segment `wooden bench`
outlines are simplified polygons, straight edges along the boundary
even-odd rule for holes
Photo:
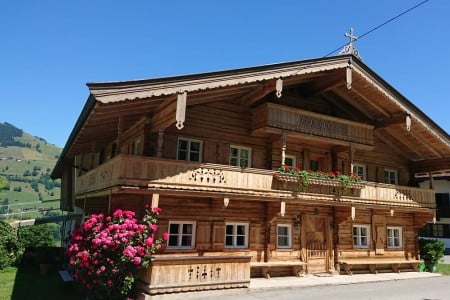
[[[303,267],[306,266],[306,263],[301,261],[272,261],[268,262],[250,262],[250,267],[253,268],[261,268],[263,276],[267,279],[271,278],[270,277],[270,268],[275,267],[292,267],[293,274],[298,277],[300,277],[303,271]]]
[[[366,258],[364,259],[343,259],[338,261],[341,267],[348,275],[352,275],[352,266],[357,265],[367,265],[370,271],[374,274],[378,274],[377,267],[381,265],[390,265],[393,272],[400,273],[400,265],[409,265],[412,270],[418,271],[418,266],[424,261],[412,259],[409,260],[405,259],[397,259],[393,258],[389,259],[381,258]]]

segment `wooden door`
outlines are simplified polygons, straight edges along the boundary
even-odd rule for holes
[[[304,246],[306,249],[306,256],[308,273],[312,274],[323,273],[328,272],[328,258],[329,254],[328,241],[329,230],[327,226],[327,217],[323,216],[306,215],[304,219]]]

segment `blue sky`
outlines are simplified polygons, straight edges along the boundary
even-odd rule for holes
[[[45,138],[49,142],[63,147],[89,95],[85,82],[118,81],[197,73],[323,57],[348,41],[343,34],[352,26],[356,35],[361,35],[417,4],[423,0],[389,0],[367,1],[354,0],[274,1],[257,0],[197,1],[31,1],[12,0],[0,2],[0,122],[8,122],[34,135]],[[450,133],[450,32],[450,0],[430,0],[419,7],[362,38],[355,44],[366,64],[431,118],[446,131]]]

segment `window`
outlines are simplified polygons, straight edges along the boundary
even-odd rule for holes
[[[225,240],[225,248],[247,248],[248,242],[248,224],[246,223],[226,223]]]
[[[285,165],[291,167],[291,168],[296,166],[296,157],[292,155],[286,155],[285,158]]]
[[[369,240],[370,236],[369,235],[370,231],[370,227],[367,225],[354,225],[353,228],[353,246],[356,248],[368,248],[369,246]]]
[[[366,166],[362,164],[353,164],[352,167],[352,173],[358,175],[363,180],[367,180],[366,171]]]
[[[319,161],[317,160],[310,160],[310,170],[314,171],[318,171],[319,169]]]
[[[444,237],[444,228],[443,224],[432,224],[432,236],[435,237]]]
[[[402,246],[402,229],[399,227],[387,227],[387,247],[390,248],[401,248]]]
[[[291,225],[287,224],[278,224],[277,227],[277,248],[291,248]]]
[[[387,168],[384,172],[385,179],[385,183],[390,184],[397,184],[397,171],[393,170],[389,170]]]
[[[201,158],[202,142],[198,140],[179,138],[178,141],[177,159],[180,160],[199,162]]]
[[[168,231],[169,235],[167,243],[167,249],[187,249],[194,248],[195,234],[195,228],[196,222],[174,221],[170,221],[169,224],[169,229]]]
[[[235,146],[231,146],[230,149],[230,165],[234,166],[238,166],[242,168],[248,167],[252,166],[250,165],[251,159],[251,150],[252,149],[243,147]]]

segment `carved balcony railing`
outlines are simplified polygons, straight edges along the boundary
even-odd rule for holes
[[[278,197],[280,192],[271,190],[274,171],[270,170],[237,167],[224,165],[192,163],[183,161],[125,155],[118,156],[77,178],[76,193],[81,194],[103,190],[112,187],[129,186],[134,187],[157,188],[201,191],[205,193],[212,192],[216,193],[248,195],[263,197]]]
[[[302,187],[298,176],[287,174],[281,174],[277,171],[229,166],[225,165],[192,163],[180,161],[157,158],[126,155],[119,155],[76,179],[76,194],[81,195],[121,187],[186,191],[193,191],[212,196],[216,195],[241,198],[248,197],[264,200],[284,199],[295,198],[310,201],[318,200],[325,201],[341,201],[360,203],[415,207],[435,208],[434,191],[432,190],[370,182],[351,182],[344,188],[339,180],[318,178],[310,178],[307,188]]]
[[[331,179],[310,177],[305,183],[299,176],[290,174],[278,173],[273,176],[278,182],[275,188],[286,190],[291,190],[297,193],[298,197],[302,198],[302,194],[312,194],[327,195],[330,197],[338,197],[338,201],[347,201],[360,203],[415,207],[435,208],[435,192],[430,189],[425,189],[364,181],[360,182],[348,182],[348,184],[343,184],[339,179]],[[312,199],[309,195],[307,198]]]
[[[374,146],[373,133],[373,126],[348,120],[320,114],[304,110],[284,106],[271,103],[267,103],[257,107],[253,110],[252,125],[253,132],[262,132],[273,133],[274,130],[284,130],[294,134],[298,134],[306,139],[314,137],[326,138],[333,141],[337,144],[348,145],[349,141],[356,147],[361,147],[370,149]]]

